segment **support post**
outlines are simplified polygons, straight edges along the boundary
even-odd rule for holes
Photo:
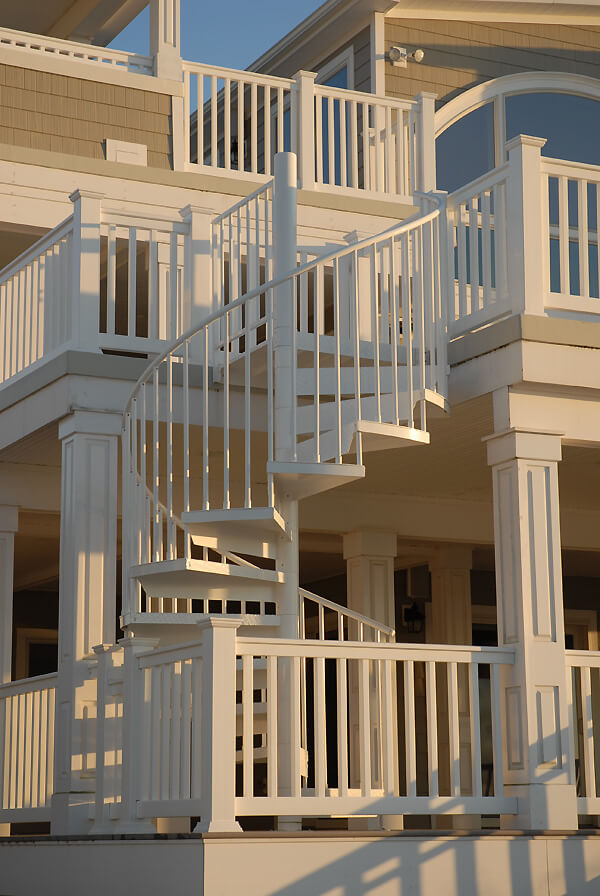
[[[544,314],[544,285],[547,280],[549,243],[547,217],[543,216],[541,161],[541,151],[546,142],[543,138],[518,135],[506,144],[509,161],[509,174],[507,182],[507,226],[509,267],[508,272],[508,284],[513,313]]]
[[[499,645],[511,646],[515,652],[515,665],[504,667],[501,682],[504,729],[505,792],[518,798],[517,827],[529,830],[572,830],[577,828],[577,805],[573,774],[573,747],[568,715],[570,684],[565,655],[558,479],[558,462],[561,457],[561,437],[555,433],[512,429],[489,437],[487,441],[488,464],[492,467]],[[514,827],[515,821],[511,816],[506,825]]]
[[[86,833],[89,828],[89,804],[93,800],[94,780],[84,774],[81,745],[85,739],[83,709],[84,702],[95,700],[94,683],[89,674],[88,662],[96,645],[114,643],[116,623],[116,558],[118,447],[121,419],[119,414],[75,412],[60,423],[59,434],[62,444],[62,465],[59,604],[59,653],[56,705],[54,791],[51,816],[52,832],[56,834]]]
[[[212,616],[198,624],[202,633],[202,740],[201,751],[202,773],[202,818],[193,831],[222,833],[242,830],[235,819],[236,738],[236,640],[239,621]]]
[[[91,191],[76,190],[69,197],[73,205],[72,284],[71,338],[76,348],[86,351],[98,352],[100,310],[100,232],[102,195]]]
[[[150,52],[154,59],[154,73],[156,77],[170,80],[181,81],[182,77],[182,64],[180,50],[180,0],[150,0]]]
[[[213,310],[212,271],[211,218],[214,213],[209,209],[192,205],[188,205],[179,212],[189,230],[184,239],[184,312],[185,316],[183,330],[200,323]],[[190,345],[190,359],[202,356],[201,346],[195,346],[193,339]]]
[[[422,192],[428,192],[436,190],[435,108],[435,102],[437,94],[422,92],[417,95],[416,99],[419,105],[419,126],[416,150],[418,155],[415,167],[417,174],[417,180],[416,189]]]
[[[298,186],[304,190],[313,190],[315,183],[315,83],[317,75],[315,72],[300,71],[295,74],[297,120],[296,131],[297,135],[298,177]]]

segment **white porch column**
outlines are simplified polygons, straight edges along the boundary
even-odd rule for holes
[[[150,0],[150,53],[154,58],[154,73],[156,77],[180,81],[182,77],[182,71],[180,49],[180,0]]]
[[[89,830],[88,809],[95,787],[94,779],[86,773],[82,757],[82,746],[87,734],[83,730],[83,703],[95,700],[95,688],[89,678],[88,662],[96,645],[114,643],[115,631],[118,448],[121,419],[119,414],[76,412],[61,422],[58,433],[62,443],[61,523],[59,606],[59,657],[56,705],[54,793],[52,800],[52,831],[57,834],[80,833]]]
[[[492,466],[493,479],[497,606],[499,644],[514,647],[516,665],[504,667],[501,683],[504,730],[506,792],[519,800],[518,826],[527,829],[577,829],[577,808],[568,710],[570,682],[565,662],[561,551],[559,517],[558,462],[561,457],[561,440],[558,434],[513,429],[490,437],[487,441],[488,463]],[[514,826],[512,817],[507,823]]]
[[[76,348],[86,351],[98,351],[100,305],[100,242],[102,195],[91,191],[77,190],[68,197],[73,205],[72,273],[71,338]]]
[[[12,647],[13,625],[13,601],[14,539],[15,533],[18,529],[18,508],[13,506],[0,506],[0,684],[9,683],[12,678]]]
[[[394,559],[397,553],[397,540],[396,533],[387,531],[361,530],[343,535],[343,556],[346,561],[347,577],[347,602],[348,608],[393,628],[395,624],[394,583]]]

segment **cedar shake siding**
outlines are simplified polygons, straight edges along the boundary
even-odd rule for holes
[[[413,49],[419,47],[425,49],[425,58],[422,64],[409,63],[407,68],[395,68],[386,62],[386,94],[410,99],[421,91],[437,93],[439,106],[465,89],[500,76],[529,71],[560,71],[600,78],[600,27],[577,27],[558,25],[496,23],[469,23],[454,21],[423,20],[390,18],[385,20],[385,51],[395,44]]]
[[[144,144],[148,147],[148,166],[162,169],[171,168],[171,97],[167,95],[0,64],[0,143],[98,159],[105,158],[103,142],[106,138]]]

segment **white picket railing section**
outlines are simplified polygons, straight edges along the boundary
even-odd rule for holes
[[[75,60],[96,65],[106,65],[131,72],[147,75],[152,75],[154,71],[153,59],[147,56],[94,46],[56,38],[17,31],[12,29],[0,28],[0,46],[27,52],[34,54]]]
[[[572,678],[571,729],[575,750],[575,776],[578,799],[578,811],[580,815],[600,815],[600,738],[599,734],[600,716],[600,652],[568,650],[566,654],[566,661],[571,670]]]
[[[103,349],[157,353],[163,349],[165,342],[172,342],[189,324],[189,309],[184,308],[183,296],[184,243],[190,226],[182,221],[175,222],[147,217],[128,212],[117,212],[103,208],[101,225],[100,320],[99,346]]]
[[[299,612],[300,624],[300,635],[302,639],[315,637],[320,640],[330,639],[342,641],[388,643],[395,641],[395,630],[389,627],[302,588],[299,590],[300,606]]]
[[[541,158],[542,192],[544,200],[544,223],[547,233],[543,250],[548,259],[545,307],[595,314],[600,314],[600,305],[598,216],[600,212],[600,168],[553,159]]]
[[[418,188],[416,180],[414,143],[416,103],[315,84],[315,130],[316,184],[322,188],[351,190],[382,195],[409,196]]]
[[[31,247],[0,272],[0,381],[4,381],[28,368],[32,364],[68,343],[71,337],[71,312],[73,221],[70,217]]]
[[[224,172],[235,173],[238,177],[246,175],[272,176],[274,154],[295,147],[295,137],[293,131],[295,117],[293,88],[294,82],[286,79],[185,61],[183,65],[185,108],[184,112],[186,160],[190,170],[206,170],[212,173]]]
[[[505,164],[466,186],[448,197],[449,268],[451,275],[450,302],[448,324],[450,336],[466,332],[511,312],[508,288],[508,273],[507,182],[509,167]]]
[[[23,822],[50,819],[50,799],[53,793],[54,755],[55,695],[57,674],[51,674],[0,685],[0,822]]]

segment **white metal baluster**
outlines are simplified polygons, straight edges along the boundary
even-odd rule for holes
[[[326,726],[325,681],[325,658],[320,656],[314,658],[314,743],[315,793],[317,797],[323,798],[326,794],[327,782],[327,759]]]
[[[202,509],[207,511],[210,507],[209,482],[209,375],[208,367],[209,361],[208,351],[209,345],[209,336],[208,327],[204,327],[203,331],[201,331],[202,343],[202,377],[203,381],[202,390],[202,468],[203,496]]]
[[[257,108],[257,85],[254,81],[250,86],[251,100],[251,172],[256,173],[258,169],[257,160],[258,139],[257,134],[257,121],[258,117]]]
[[[169,800],[169,773],[171,764],[170,720],[170,714],[172,695],[172,665],[163,665],[158,668],[161,679],[161,703],[160,710],[161,714],[160,739],[159,788],[160,800]]]
[[[465,207],[463,203],[460,203],[457,208],[457,240],[458,262],[458,281],[459,303],[459,319],[465,317],[469,314],[467,302],[467,281],[466,258],[466,237],[465,214]]]
[[[591,672],[590,667],[584,666],[580,668],[581,692],[582,732],[585,777],[585,796],[589,798],[596,798],[595,758],[594,753],[594,733],[592,701]]]
[[[192,723],[191,712],[192,688],[192,665],[195,660],[187,660],[182,663],[181,699],[181,764],[180,799],[190,799],[191,795],[191,727]]]
[[[488,191],[484,191],[481,195],[481,199],[482,209],[481,213],[482,229],[482,273],[483,295],[483,308],[489,307],[491,300],[492,281],[491,278],[491,223],[490,202],[491,196]]]
[[[266,697],[267,707],[267,793],[270,798],[277,796],[278,790],[278,764],[277,731],[278,724],[277,707],[278,700],[277,693],[277,656],[267,656],[267,693]]]
[[[336,660],[337,682],[337,734],[338,756],[338,787],[340,798],[348,795],[348,714],[347,691],[347,662],[346,658],[341,657]]]
[[[177,233],[173,231],[170,235],[169,281],[170,301],[170,324],[169,335],[171,340],[176,339],[180,331],[180,326],[178,302],[178,237]]]
[[[404,664],[404,692],[405,726],[406,772],[407,797],[413,797],[417,796],[416,785],[416,741],[415,718],[414,671],[414,660],[406,660]]]
[[[320,407],[321,397],[320,392],[321,388],[320,383],[320,341],[321,329],[320,322],[322,314],[323,296],[322,282],[319,267],[315,267],[313,273],[314,299],[313,319],[314,333],[314,358],[315,390],[314,398],[315,418],[315,462],[320,463],[321,458],[320,451]]]
[[[450,662],[447,667],[448,681],[448,712],[449,734],[450,795],[459,796],[461,789],[460,766],[460,742],[459,713],[458,668],[456,662]]]
[[[182,662],[175,662],[172,667],[172,693],[170,719],[170,758],[169,768],[170,784],[170,799],[175,800],[180,799],[182,770],[181,763],[182,717]]]
[[[254,735],[253,718],[253,670],[254,656],[244,655],[242,659],[242,716],[243,720],[242,735],[243,795],[250,798],[254,795],[253,766],[253,739]]]
[[[218,103],[217,76],[213,75],[210,78],[211,86],[210,109],[210,123],[211,145],[211,158],[210,165],[214,168],[218,167]]]
[[[393,193],[394,166],[393,143],[392,114],[392,110],[390,106],[386,104],[385,109],[385,135],[384,139],[385,155],[385,178],[382,189],[385,193],[389,194]]]
[[[251,445],[252,429],[251,412],[252,408],[251,401],[251,366],[250,362],[251,358],[250,339],[250,316],[247,302],[245,315],[244,366],[244,433],[245,455],[245,473],[244,506],[249,509],[252,505],[251,480]]]
[[[191,75],[189,71],[184,69],[183,75],[184,77],[184,91],[183,95],[184,103],[184,162],[191,162],[190,147],[190,118],[191,112],[190,107],[191,91],[190,86]],[[198,107],[197,118],[199,117],[200,107],[200,97],[198,97]]]
[[[479,698],[479,686],[478,663],[471,663],[470,667],[469,690],[471,737],[472,783],[472,792],[474,797],[480,797],[482,793],[481,743],[480,713]]]
[[[428,760],[429,786],[429,794],[430,798],[439,796],[438,742],[437,719],[436,662],[427,661],[426,666],[426,693]]]
[[[291,711],[290,715],[291,729],[290,733],[291,759],[291,795],[298,799],[301,794],[301,776],[300,761],[301,733],[300,692],[300,658],[296,656],[290,659],[290,701]]]
[[[136,335],[137,305],[136,289],[137,235],[136,228],[131,226],[128,230],[128,335],[133,339]]]
[[[570,295],[571,290],[570,283],[569,229],[568,188],[568,179],[564,176],[558,177],[559,197],[559,231],[561,286],[561,293],[564,295]]]
[[[498,664],[491,662],[490,667],[491,708],[494,785],[494,794],[495,798],[502,798],[504,791],[503,766],[503,752],[501,714],[501,696],[500,673]]]
[[[271,157],[272,153],[271,136],[271,88],[266,84],[263,89],[263,105],[264,135],[264,172],[266,176],[271,176]]]
[[[395,662],[386,659],[382,664],[382,739],[383,776],[382,780],[385,795],[397,795],[396,776],[396,753],[397,733],[395,703]]]
[[[223,473],[224,486],[223,503],[223,509],[230,509],[230,474],[229,470],[230,460],[230,350],[230,314],[226,312],[225,317],[224,371],[224,376],[223,399],[224,406],[223,415],[224,422],[223,423],[224,457],[223,462],[224,466]]]
[[[378,256],[376,245],[372,243],[371,250],[371,303],[373,318],[373,326],[374,340],[373,347],[374,351],[375,399],[377,417],[377,421],[381,423],[381,383],[380,350],[379,299],[379,284],[377,260]]]
[[[173,356],[169,355],[167,359],[167,408],[166,431],[167,491],[167,543],[168,559],[174,559],[176,555],[176,532],[173,517],[173,369]]]
[[[589,257],[588,234],[588,181],[581,179],[578,182],[578,232],[579,254],[579,293],[581,297],[589,297]]]
[[[184,512],[187,513],[190,509],[190,401],[189,382],[189,340],[185,340],[183,347],[183,452],[184,496]],[[190,558],[191,544],[190,537],[186,528],[185,539],[185,557]]]
[[[362,105],[362,132],[363,154],[363,189],[369,192],[372,188],[370,166],[370,140],[369,117],[369,107],[367,103],[363,101]]]
[[[162,530],[159,503],[159,486],[160,482],[159,463],[160,440],[159,435],[159,372],[157,367],[153,372],[153,515],[154,521],[153,544],[153,562],[158,562],[162,560]]]
[[[358,189],[359,183],[359,162],[358,139],[358,109],[356,100],[350,100],[350,129],[351,175],[351,185],[354,189]]]
[[[351,284],[353,295],[354,335],[353,344],[354,356],[353,360],[354,368],[356,416],[357,422],[362,420],[361,376],[360,353],[360,307],[359,284],[359,266],[358,253],[356,250],[352,253]],[[357,433],[357,449],[356,464],[362,464],[362,439],[359,433]]]
[[[393,415],[393,420],[396,425],[400,425],[399,392],[398,379],[400,372],[398,361],[399,319],[400,295],[400,287],[397,269],[396,268],[396,244],[393,236],[390,240],[390,286],[391,320],[392,331],[391,338],[392,359]]]
[[[333,263],[333,286],[335,342],[335,350],[336,354],[335,363],[335,391],[336,413],[337,460],[338,464],[342,462],[342,416],[341,393],[341,359],[340,336],[340,310],[339,305],[340,301],[339,288],[339,263],[336,257]]]
[[[346,188],[348,184],[347,157],[347,130],[346,117],[347,101],[340,98],[338,101],[339,105],[340,121],[340,183],[342,187]]]
[[[244,82],[238,80],[237,85],[238,115],[237,131],[238,149],[238,171],[243,171],[245,167],[245,163],[244,116]]]
[[[358,680],[359,722],[359,759],[361,795],[366,798],[371,795],[372,783],[371,736],[370,702],[369,683],[369,660],[358,659]]]
[[[335,129],[334,100],[331,95],[327,99],[328,142],[328,183],[334,186],[336,182],[335,173]]]
[[[469,203],[468,219],[469,225],[470,284],[470,313],[473,313],[479,309],[479,218],[478,202],[479,198],[478,196],[471,199]]]
[[[315,92],[315,106],[316,110],[315,117],[316,164],[316,181],[319,185],[324,183],[323,160],[323,106],[325,99],[320,93]]]
[[[116,289],[116,229],[115,225],[109,225],[107,236],[107,321],[106,331],[110,336],[115,334]]]
[[[192,659],[191,716],[192,723],[191,731],[191,798],[197,798],[202,796],[202,786],[203,756],[201,747],[203,742],[202,731],[202,662],[200,658]]]
[[[506,183],[504,182],[494,187],[494,229],[496,276],[496,301],[505,300],[508,295],[508,271],[507,248],[507,226],[506,203]]]
[[[230,78],[224,78],[223,102],[224,108],[224,166],[228,171],[231,167],[231,82]]]

